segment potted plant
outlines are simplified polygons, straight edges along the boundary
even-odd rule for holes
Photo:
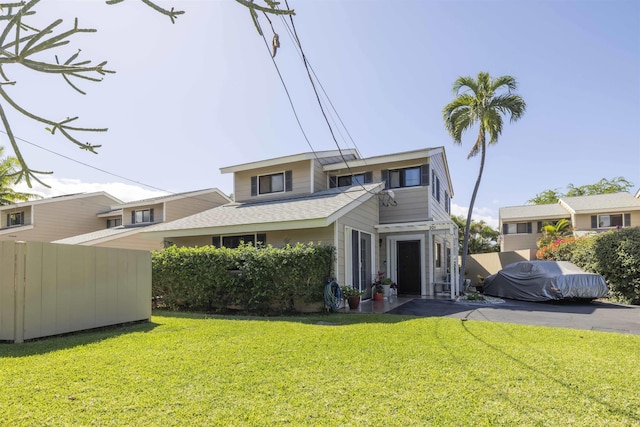
[[[373,298],[375,301],[379,301],[383,300],[385,294],[385,290],[383,281],[387,280],[384,277],[384,272],[378,271],[375,279],[371,286],[373,294]]]
[[[360,296],[364,294],[364,292],[358,291],[354,287],[350,286],[341,286],[343,298],[347,300],[350,309],[357,309],[359,305],[360,301]]]

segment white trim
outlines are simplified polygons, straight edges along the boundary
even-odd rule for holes
[[[308,160],[313,160],[317,158],[335,157],[340,156],[352,155],[359,159],[359,157],[356,149],[344,149],[340,151],[335,150],[312,152],[286,156],[270,159],[219,168],[221,173],[232,173],[280,165]]]
[[[314,160],[310,160],[310,190],[310,194],[314,193],[315,191],[315,164]]]
[[[428,148],[426,149],[416,150],[412,151],[385,155],[378,156],[344,162],[341,162],[324,165],[322,169],[326,172],[343,169],[362,167],[368,167],[382,164],[400,162],[410,160],[426,159],[440,150],[436,148]]]
[[[353,277],[352,264],[351,260],[352,256],[350,253],[350,249],[352,244],[351,232],[353,228],[345,225],[344,230],[344,245],[343,249],[344,257],[344,284],[348,286],[353,286]],[[349,248],[349,251],[346,249]]]
[[[424,234],[407,234],[403,235],[395,235],[387,236],[387,246],[388,250],[386,259],[387,263],[387,276],[391,278],[394,282],[397,282],[397,241],[411,241],[420,240],[420,278],[421,282],[420,286],[421,290],[421,296],[425,296],[430,295],[427,291],[426,269],[425,236]]]
[[[17,226],[13,226],[9,228],[0,229],[0,235],[8,234],[16,232],[20,232],[30,230],[34,228],[34,224],[29,224],[31,225]]]
[[[286,170],[284,170],[279,172],[267,173],[260,175],[256,175],[256,196],[252,196],[254,197],[271,196],[275,194],[282,194],[286,193]],[[271,177],[276,175],[282,175],[283,181],[283,191],[277,191],[266,193],[260,193],[260,177],[267,176]]]

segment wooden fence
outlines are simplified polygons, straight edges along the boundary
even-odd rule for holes
[[[33,242],[1,241],[0,246],[0,341],[19,343],[31,339],[141,320],[148,320],[151,316],[151,257],[149,252],[142,251]]]

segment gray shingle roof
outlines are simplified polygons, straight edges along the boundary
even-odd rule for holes
[[[560,204],[564,204],[571,210],[576,213],[590,213],[623,210],[640,210],[640,200],[627,192],[614,193],[586,196],[566,197],[560,198]]]
[[[326,190],[303,196],[284,199],[245,203],[232,203],[221,206],[187,217],[151,227],[143,232],[165,235],[169,232],[173,235],[178,235],[180,231],[255,225],[263,228],[278,229],[295,228],[292,223],[300,222],[308,225],[315,220],[316,226],[328,225],[338,217],[354,208],[377,194],[383,187],[382,183],[344,188],[337,188]]]
[[[569,217],[569,212],[558,204],[544,204],[542,205],[528,205],[522,206],[504,207],[499,209],[499,216],[502,221],[510,221],[520,219],[551,219]]]
[[[125,235],[138,233],[142,229],[147,227],[150,225],[146,224],[143,226],[121,226],[105,229],[61,239],[51,243],[68,244],[72,244],[79,245],[97,240],[105,239],[110,240],[114,238],[124,237]]]

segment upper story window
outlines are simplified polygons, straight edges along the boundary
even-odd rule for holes
[[[11,213],[7,214],[7,227],[17,226],[24,225],[24,212],[22,211],[23,212],[19,212]]]
[[[627,227],[631,226],[631,215],[628,213],[624,214],[609,214],[595,215],[591,217],[591,227],[595,229],[596,228],[616,228]]]
[[[429,168],[428,164],[419,166],[404,168],[384,170],[381,171],[382,179],[386,184],[386,188],[399,188],[429,185],[428,172]]]
[[[330,188],[350,186],[357,185],[361,185],[373,182],[372,172],[365,172],[363,173],[350,175],[338,176],[331,176],[329,182],[330,180]]]
[[[268,194],[279,193],[288,191],[292,191],[292,171],[281,172],[272,174],[256,176],[251,176],[251,195],[254,196]]]
[[[122,219],[120,218],[116,218],[112,219],[107,219],[106,222],[107,228],[111,228],[119,226],[123,225],[122,224]]]
[[[513,223],[503,224],[503,234],[532,234],[532,222],[524,222],[522,223]]]
[[[153,209],[145,209],[141,210],[132,211],[132,224],[146,223],[150,223],[154,221],[154,216]]]
[[[445,211],[448,213],[450,213],[450,200],[451,200],[449,195],[447,191],[445,191]]]

